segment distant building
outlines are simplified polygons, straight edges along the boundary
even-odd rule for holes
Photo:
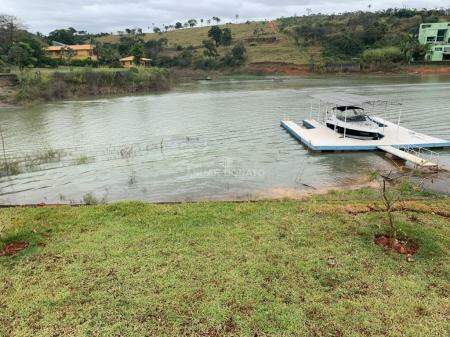
[[[130,68],[134,66],[134,56],[130,56],[122,58],[119,60],[122,66],[126,68]],[[147,65],[150,63],[151,59],[145,58],[141,58],[140,61],[140,65],[146,66]]]
[[[427,23],[421,24],[419,34],[419,43],[424,45],[427,44],[429,45],[429,49],[426,55],[426,61],[443,61],[450,60],[450,22],[440,22],[438,23]]]
[[[94,45],[88,44],[83,45],[60,45],[50,46],[45,49],[47,53],[51,58],[58,59],[62,59],[69,58],[76,60],[84,60],[88,59],[93,60],[97,60],[97,56],[95,54],[94,49]]]

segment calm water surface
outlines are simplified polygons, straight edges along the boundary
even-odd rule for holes
[[[27,108],[0,109],[0,121],[5,140],[7,157],[19,159],[51,149],[63,151],[61,160],[30,167],[20,174],[0,179],[0,203],[79,202],[87,192],[110,201],[129,199],[152,201],[168,201],[240,198],[277,195],[305,189],[344,184],[365,174],[372,168],[386,168],[393,164],[382,155],[375,153],[345,153],[311,154],[278,125],[284,116],[299,120],[309,115],[311,101],[308,97],[310,93],[339,91],[382,97],[404,102],[403,125],[417,131],[443,138],[450,138],[450,77],[428,76],[380,76],[362,76],[244,79],[231,79],[183,85],[168,93],[101,99],[59,102]],[[450,151],[441,151],[440,161],[450,163]],[[393,121],[397,121],[397,111],[390,110],[387,117]]]

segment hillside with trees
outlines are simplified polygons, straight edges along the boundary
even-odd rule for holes
[[[346,61],[357,58],[361,58],[363,62],[408,62],[412,60],[423,60],[427,48],[418,44],[418,36],[420,24],[450,20],[449,10],[434,10],[388,9],[377,12],[354,12],[337,15],[324,15],[318,14],[305,17],[292,17],[278,20],[280,29],[285,34],[301,49],[306,49],[314,47],[320,50],[320,57],[326,62]]]
[[[137,65],[143,57],[151,59],[150,65],[165,68],[219,69],[240,67],[244,65],[273,64],[300,65],[304,66],[351,62],[359,64],[381,66],[403,64],[423,60],[427,47],[419,44],[417,39],[420,23],[450,21],[450,10],[439,10],[389,9],[381,11],[362,11],[337,14],[312,14],[279,19],[272,22],[253,22],[237,23],[239,16],[236,14],[236,23],[222,23],[220,18],[215,16],[210,19],[193,19],[159,27],[153,24],[153,33],[144,33],[142,28],[128,28],[113,34],[104,33],[94,34],[72,28],[57,28],[46,36],[27,32],[20,20],[10,15],[0,15],[0,67],[5,68],[9,65],[20,67],[56,67],[60,65],[120,67],[119,58],[133,56]],[[61,60],[49,59],[42,48],[56,42],[67,44],[80,44],[87,43],[95,45],[95,50],[99,61]]]
[[[142,41],[163,41],[164,45],[159,51],[157,57],[150,55],[159,65],[167,66],[169,58],[182,54],[186,49],[191,52],[193,59],[203,54],[203,49],[211,45],[204,43],[205,39],[210,39],[216,43],[217,55],[211,54],[211,50],[206,51],[211,58],[224,56],[232,46],[238,43],[242,44],[246,51],[246,64],[269,63],[281,63],[301,65],[352,62],[372,65],[404,64],[414,61],[422,61],[426,51],[426,46],[419,45],[417,38],[420,24],[443,21],[450,21],[449,10],[388,9],[380,12],[362,11],[337,14],[314,14],[279,19],[273,22],[248,22],[240,24],[228,24],[210,27],[197,27],[186,25],[165,26],[163,30],[156,28],[154,33],[141,35]],[[106,45],[121,45],[133,36],[133,34],[106,35],[98,39],[99,43]],[[220,44],[220,29],[230,34],[230,42]],[[158,58],[164,62],[158,62]]]

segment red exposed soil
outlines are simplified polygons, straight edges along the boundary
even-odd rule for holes
[[[410,67],[406,67],[402,68],[402,70],[408,73],[425,75],[426,74],[438,74],[449,75],[450,73],[450,66],[408,66]]]
[[[280,62],[262,62],[258,63],[252,63],[248,65],[248,70],[255,73],[266,74],[268,75],[273,74],[282,74],[292,76],[294,76],[310,74],[311,72],[308,65],[299,65]]]
[[[410,256],[416,253],[419,249],[418,245],[411,241],[407,240],[395,240],[392,243],[392,238],[386,235],[375,236],[374,243],[381,246],[387,250],[391,250],[395,251],[400,254],[404,254],[405,255]]]
[[[250,72],[267,75],[281,74],[289,76],[297,76],[311,74],[312,72],[309,65],[304,65],[281,62],[257,62],[255,63],[250,63],[247,68]],[[381,71],[378,69],[361,71],[361,73],[404,73],[425,75],[428,74],[437,74],[450,75],[450,66],[429,66],[426,65],[422,66],[404,66],[391,71]]]
[[[27,248],[30,245],[26,242],[13,242],[4,246],[2,250],[0,252],[0,256],[9,256],[14,255],[23,250]]]

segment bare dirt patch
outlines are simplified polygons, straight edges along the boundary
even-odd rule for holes
[[[385,250],[389,250],[397,252],[399,254],[406,255],[408,259],[417,252],[419,248],[419,245],[413,241],[408,239],[394,239],[387,235],[379,235],[375,237],[374,242],[376,244],[383,247]]]
[[[292,64],[281,62],[259,62],[257,63],[252,63],[248,65],[248,69],[252,72],[267,75],[281,74],[291,76],[296,76],[310,74],[311,72],[308,65],[302,65]]]
[[[0,256],[10,256],[15,255],[21,251],[27,248],[30,245],[26,242],[13,242],[5,245],[0,252]]]
[[[419,213],[430,214],[435,214],[446,218],[450,218],[450,212],[431,206],[415,201],[403,201],[398,204],[395,208],[396,211],[410,211]]]
[[[450,67],[448,66],[429,66],[423,65],[425,66],[406,66],[402,68],[402,70],[408,73],[421,75],[434,74],[446,75],[450,74]]]

